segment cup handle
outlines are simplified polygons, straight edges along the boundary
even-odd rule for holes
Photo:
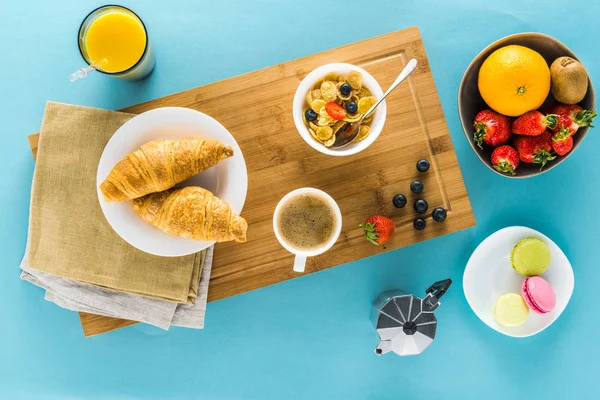
[[[300,272],[300,273],[305,271],[305,268],[307,257],[302,255],[296,255],[295,257],[293,269],[296,272]]]

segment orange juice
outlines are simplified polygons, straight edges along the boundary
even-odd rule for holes
[[[145,49],[147,40],[145,30],[142,24],[134,17],[118,11],[112,11],[99,16],[92,22],[87,31],[85,39],[85,48],[92,62],[97,63],[105,60],[107,61],[100,66],[103,71],[111,73],[116,73],[125,71],[132,67],[141,59]]]
[[[150,40],[143,22],[133,11],[125,7],[114,5],[107,5],[94,10],[84,19],[79,30],[78,37],[79,50],[87,63],[101,72],[120,79],[133,80],[143,79],[151,73],[155,64],[155,60]]]

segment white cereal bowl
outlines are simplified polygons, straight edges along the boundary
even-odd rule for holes
[[[487,325],[493,329],[508,336],[517,337],[525,337],[535,335],[550,326],[560,315],[566,307],[571,297],[574,287],[574,274],[569,261],[563,252],[551,239],[537,231],[526,227],[518,226],[503,228],[487,237],[476,249],[471,256],[464,271],[463,282],[464,293],[468,303],[477,316]],[[513,293],[521,294],[521,288],[525,277],[517,273],[512,267],[510,258],[513,247],[519,241],[529,237],[535,237],[543,241],[551,251],[551,263],[546,272],[541,276],[551,284],[556,294],[556,305],[552,312],[541,315],[531,311],[527,320],[523,325],[516,327],[506,327],[499,324],[494,320],[493,309],[496,301],[502,294]]]
[[[200,186],[210,191],[216,196],[229,203],[233,212],[240,215],[246,198],[248,181],[246,165],[240,148],[231,134],[219,122],[207,115],[191,109],[175,107],[166,107],[152,110],[136,116],[121,126],[110,139],[101,156],[97,172],[97,189],[100,206],[107,220],[118,235],[131,245],[147,253],[160,256],[181,256],[198,252],[212,245],[215,241],[199,241],[171,235],[161,231],[145,221],[133,210],[132,201],[118,202],[105,202],[99,187],[116,163],[132,152],[137,150],[144,144],[157,139],[179,139],[193,137],[216,140],[233,148],[234,152],[233,156],[175,186]]]
[[[307,75],[300,83],[295,94],[293,102],[293,118],[298,131],[307,144],[316,150],[327,155],[338,156],[346,156],[355,154],[367,148],[375,141],[382,131],[386,117],[386,102],[384,101],[378,106],[374,114],[370,127],[370,132],[368,136],[360,142],[351,144],[339,149],[330,149],[319,143],[313,138],[304,123],[302,114],[306,106],[306,96],[308,92],[318,80],[322,79],[327,73],[334,72],[341,74],[347,74],[352,71],[358,71],[362,76],[364,86],[369,89],[373,96],[379,99],[383,96],[383,92],[380,86],[373,76],[360,67],[344,63],[330,63],[317,68]]]

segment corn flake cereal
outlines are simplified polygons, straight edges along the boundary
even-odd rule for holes
[[[313,139],[330,148],[334,143],[337,135],[347,124],[361,121],[361,123],[356,141],[364,140],[370,133],[370,125],[374,113],[362,120],[365,113],[376,102],[376,98],[372,96],[368,88],[362,86],[362,75],[357,71],[352,71],[346,75],[333,72],[327,74],[321,79],[316,82],[306,96],[306,104],[303,119]],[[345,96],[341,93],[340,88],[343,83],[348,83],[353,90]],[[330,102],[334,102],[340,107],[325,107]],[[333,115],[328,114],[328,108]]]
[[[324,107],[326,103],[324,100],[320,99],[315,99],[317,100],[313,100],[310,104],[311,109],[317,113],[320,113],[320,110]]]
[[[323,143],[326,147],[331,147],[334,143],[336,138],[334,134],[331,138]]]
[[[325,141],[331,138],[333,134],[333,131],[331,127],[327,126],[322,126],[321,128],[320,126],[316,132],[316,135],[320,141]]]
[[[362,85],[362,78],[361,74],[357,71],[351,71],[348,75],[347,77],[347,81],[353,89],[357,90],[361,89]]]
[[[359,100],[358,105],[358,112],[359,112],[364,115],[376,102],[377,101],[374,97],[370,96],[366,97],[364,97]]]
[[[322,126],[327,126],[332,125],[336,122],[335,121],[327,112],[325,107],[323,107],[320,111],[317,123],[317,125]]]
[[[337,82],[340,76],[341,75],[335,72],[330,72],[324,76],[323,81],[330,81]]]
[[[355,122],[359,121],[362,117],[362,114],[359,112],[357,112],[353,114],[348,113],[346,117],[345,116],[344,121],[349,122]]]
[[[370,127],[366,125],[361,125],[359,129],[359,133],[356,139],[355,138],[356,142],[359,142],[365,139],[368,135],[370,131]]]
[[[331,101],[335,101],[337,98],[339,93],[336,84],[330,81],[325,81],[321,84],[320,91],[323,99],[328,102]]]
[[[314,100],[314,98],[312,96],[312,90],[308,92],[306,96],[306,103],[310,106]]]
[[[358,90],[356,94],[358,98],[361,98],[371,96],[371,92],[365,87],[361,87],[360,90]]]
[[[316,140],[320,142],[319,138],[316,136],[316,132],[313,129],[309,128],[309,131],[312,137]]]

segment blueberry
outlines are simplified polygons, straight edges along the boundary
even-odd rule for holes
[[[430,165],[429,161],[425,159],[422,159],[418,161],[416,166],[418,171],[423,172],[429,171]]]
[[[420,218],[416,218],[413,223],[414,228],[417,230],[423,230],[426,226],[426,222],[424,219]]]
[[[307,121],[315,121],[318,117],[317,113],[311,109],[308,109],[305,113],[305,117]]]
[[[445,209],[438,207],[433,210],[432,215],[433,219],[438,222],[441,222],[445,220],[447,216],[447,213]]]
[[[345,96],[347,96],[351,93],[352,89],[352,87],[347,83],[345,83],[341,85],[339,89],[341,94]]]
[[[428,208],[428,204],[425,200],[421,199],[419,199],[415,201],[414,206],[414,210],[418,213],[424,213],[426,212]]]
[[[358,109],[358,107],[356,103],[354,102],[348,102],[346,106],[346,110],[350,113],[356,113]]]
[[[415,181],[410,184],[410,188],[413,193],[417,194],[423,192],[424,187],[422,182],[420,181]]]
[[[393,198],[393,205],[397,208],[402,208],[406,205],[407,201],[406,197],[402,194],[396,194]]]

